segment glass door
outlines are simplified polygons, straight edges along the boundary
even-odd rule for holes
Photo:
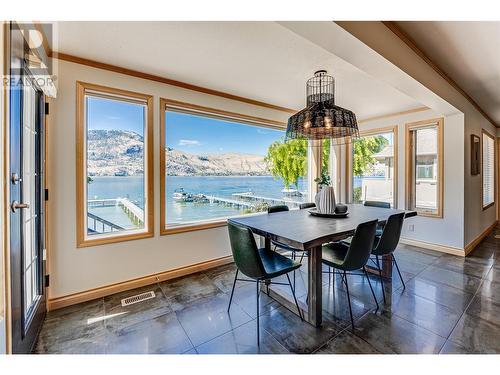
[[[44,149],[43,124],[45,104],[42,92],[35,86],[28,72],[25,68],[24,53],[19,51],[26,51],[27,46],[19,30],[11,29],[10,49],[11,53],[10,68],[12,84],[9,89],[10,155],[9,167],[10,181],[10,249],[11,279],[12,353],[28,353],[32,351],[45,314],[44,272],[43,251],[44,246],[43,205],[43,161]]]

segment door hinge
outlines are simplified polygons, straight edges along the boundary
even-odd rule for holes
[[[48,189],[44,189],[44,200],[47,201],[49,200],[49,191]]]
[[[46,274],[48,275],[45,275],[45,285],[43,286],[48,287],[50,286],[50,275]]]
[[[48,115],[49,113],[49,103],[47,102],[45,102],[45,115]]]

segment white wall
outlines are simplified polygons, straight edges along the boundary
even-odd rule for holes
[[[411,78],[417,81],[430,90],[441,100],[445,101],[464,114],[464,132],[462,141],[464,145],[464,157],[461,162],[456,161],[464,171],[464,236],[466,245],[471,242],[496,221],[498,203],[486,210],[482,209],[481,191],[482,187],[481,176],[470,176],[470,134],[481,136],[481,130],[485,129],[492,134],[496,134],[497,130],[472,104],[468,99],[457,90],[398,37],[381,22],[336,22],[366,46],[387,60]],[[446,107],[430,97],[428,102],[423,96],[418,100],[431,108]],[[397,75],[394,70],[387,72],[380,70],[377,75],[389,81]],[[401,82],[399,89],[409,94],[410,90],[408,82]],[[420,98],[417,91],[413,91],[416,95],[409,95],[415,98]],[[360,63],[354,64],[350,59],[346,60],[359,67]]]
[[[50,265],[51,282],[49,298],[54,298],[90,289],[225,256],[230,255],[227,231],[226,227],[165,236],[159,236],[160,195],[159,179],[159,98],[163,97],[220,109],[267,118],[285,122],[289,114],[277,111],[145,80],[59,60],[57,68],[58,82],[58,98],[52,101],[49,122],[49,148],[48,171],[50,196],[49,207]],[[155,236],[151,238],[84,248],[76,248],[75,124],[76,92],[76,80],[154,95],[154,138]]]
[[[464,171],[462,163],[464,159],[464,119],[462,114],[449,116],[444,116],[444,132],[443,136],[444,146],[444,187],[443,218],[417,217],[406,220],[403,229],[402,238],[462,249],[464,245]],[[405,193],[405,153],[406,149],[405,138],[405,124],[410,122],[441,117],[443,116],[431,110],[368,122],[360,125],[360,130],[368,130],[398,126],[398,208],[404,209],[406,200]],[[414,232],[409,231],[409,224],[414,225]]]

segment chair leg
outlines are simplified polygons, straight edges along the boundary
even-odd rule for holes
[[[256,310],[257,316],[256,320],[257,324],[257,346],[260,346],[260,336],[259,317],[260,313],[259,304],[259,287],[260,283],[259,280],[256,280]]]
[[[233,297],[235,286],[236,283],[239,270],[238,268],[235,274],[233,285],[231,293],[228,307],[227,311],[229,312],[231,305],[231,304]]]
[[[403,291],[405,288],[405,284],[403,279],[399,268],[395,258],[392,252],[391,254],[392,258],[395,265],[401,281],[403,286]]]
[[[377,311],[379,309],[379,305],[377,300],[373,289],[367,272],[365,268],[363,268],[364,273],[367,280],[368,281],[371,292],[377,307]]]
[[[300,258],[300,259],[299,263],[300,261],[301,265],[304,257],[305,252],[302,252],[302,254]]]
[[[343,273],[345,280],[346,289],[348,300],[349,308],[351,323],[352,330],[354,331],[354,322],[352,313],[352,309],[351,304],[349,290],[347,279],[346,271],[343,272]]]
[[[384,286],[383,282],[382,271],[381,269],[378,255],[376,255],[376,261],[379,274],[380,282],[381,282],[381,286],[383,297],[384,303],[386,303],[386,299]]]
[[[303,321],[303,318],[302,313],[297,301],[295,293],[295,289],[293,288],[288,274],[286,274],[292,293],[296,306],[297,307],[299,316],[302,321]]]
[[[293,272],[293,288],[295,291],[296,283],[296,278],[295,269]],[[296,255],[294,250],[292,253],[292,259],[294,260],[296,259]]]

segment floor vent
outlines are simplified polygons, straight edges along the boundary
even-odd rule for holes
[[[500,239],[500,235],[495,235],[495,237],[494,235],[495,239]]]
[[[139,294],[139,295],[132,296],[121,300],[121,304],[123,307],[148,300],[156,297],[154,291],[150,291],[148,292]]]

